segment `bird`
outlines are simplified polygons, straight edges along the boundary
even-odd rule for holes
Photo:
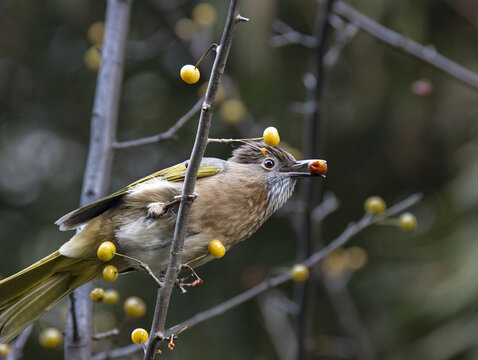
[[[129,257],[116,256],[107,263],[114,265],[122,273],[141,269],[138,260],[148,265],[154,274],[164,274],[167,269],[178,209],[178,198],[181,194],[188,160],[143,178],[108,196],[71,212],[60,218],[56,223],[62,231],[83,228],[55,252],[14,275],[0,281],[0,343],[7,343],[14,339],[21,331],[79,286],[100,277],[105,264],[96,255],[99,245],[106,241],[114,242],[117,254],[123,254]],[[298,178],[320,176],[325,177],[328,162],[318,159],[297,161],[289,152],[277,146],[269,146],[261,142],[245,141],[233,151],[232,156],[226,160],[204,157],[199,168],[195,190],[196,198],[191,206],[182,256],[182,263],[195,267],[214,259],[208,252],[208,243],[215,238],[221,241],[226,250],[249,237],[277,210],[282,207],[292,194]]]

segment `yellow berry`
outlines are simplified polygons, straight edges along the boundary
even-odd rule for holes
[[[191,41],[194,37],[197,30],[197,24],[193,20],[186,18],[181,18],[176,22],[175,27],[175,31],[178,37],[182,40],[187,41]]]
[[[243,120],[246,114],[246,108],[240,100],[234,99],[230,99],[223,102],[221,106],[220,113],[221,116],[224,121],[230,124],[234,124],[238,123]]]
[[[6,357],[8,355],[9,351],[9,345],[7,344],[0,344],[0,355],[4,357]]]
[[[301,282],[305,281],[309,276],[309,270],[305,265],[299,264],[295,264],[291,269],[291,273],[293,281]]]
[[[410,213],[403,213],[399,218],[399,222],[400,228],[404,231],[408,231],[406,232],[412,231],[416,228],[417,224],[417,221],[416,216]]]
[[[98,258],[103,261],[110,261],[114,256],[116,251],[116,247],[114,243],[110,241],[105,241],[98,247],[97,254]]]
[[[375,215],[384,212],[386,209],[386,204],[384,200],[381,197],[377,196],[372,196],[367,199],[364,203],[364,209],[367,213]]]
[[[346,257],[346,266],[351,269],[354,270],[358,270],[362,268],[366,265],[368,256],[366,251],[362,248],[357,246],[353,246],[353,247],[348,248],[345,253]]]
[[[95,45],[94,45],[87,50],[84,55],[84,61],[85,65],[89,70],[96,71],[100,68],[101,62],[101,54],[99,48]]]
[[[193,9],[192,13],[192,17],[199,25],[204,26],[212,26],[214,23],[216,19],[216,12],[215,8],[211,5],[206,3],[201,3],[197,5]]]
[[[143,344],[147,341],[149,336],[147,331],[146,330],[141,328],[137,328],[132,332],[131,337],[133,343],[138,344]]]
[[[104,296],[104,302],[109,304],[113,304],[117,303],[119,299],[119,292],[113,289],[109,289],[105,291]]]
[[[41,332],[39,339],[40,345],[45,348],[50,349],[58,347],[61,343],[63,339],[63,335],[62,334],[58,329],[54,328],[48,328]]]
[[[124,312],[128,315],[132,317],[141,317],[145,314],[146,310],[146,305],[142,299],[138,297],[133,296],[126,299],[124,303]]]
[[[335,250],[325,258],[322,264],[322,268],[325,274],[332,277],[338,277],[342,275],[347,271],[348,267],[348,255],[345,249],[339,248]]]
[[[111,265],[107,265],[103,270],[103,276],[105,280],[112,282],[116,280],[119,274],[118,270],[115,266]]]
[[[90,294],[90,297],[92,301],[98,303],[103,301],[105,297],[105,291],[101,288],[96,288],[92,290]]]
[[[224,246],[221,241],[217,240],[213,240],[209,242],[208,246],[208,250],[211,256],[216,257],[214,258],[219,258],[223,257],[226,252],[226,250]]]
[[[88,30],[87,35],[89,42],[94,45],[98,45],[102,44],[104,35],[105,25],[103,22],[96,22],[91,25]]]
[[[183,66],[180,71],[180,76],[182,80],[189,84],[193,84],[199,81],[200,75],[199,69],[197,68],[193,65],[188,64]]]
[[[271,146],[276,146],[279,144],[280,140],[279,134],[277,129],[274,127],[269,127],[264,130],[263,136],[265,144]]]

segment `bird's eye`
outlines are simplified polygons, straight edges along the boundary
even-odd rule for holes
[[[275,160],[270,159],[266,159],[263,163],[266,168],[269,169],[273,168],[275,164],[274,161]]]

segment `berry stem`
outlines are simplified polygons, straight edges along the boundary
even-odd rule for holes
[[[155,281],[157,283],[158,287],[162,287],[163,285],[163,283],[156,277],[147,264],[137,259],[126,255],[120,254],[115,252],[114,254],[118,256],[123,257],[130,260],[137,262],[141,268],[145,270]]]
[[[204,58],[213,48],[215,49],[219,46],[215,43],[214,43],[209,46],[209,47],[199,60],[194,67],[196,69],[202,61]]]

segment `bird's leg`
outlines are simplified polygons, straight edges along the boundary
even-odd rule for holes
[[[187,275],[186,277],[176,280],[176,285],[184,294],[187,290],[183,287],[189,286],[193,287],[198,285],[202,283],[203,281],[199,276],[193,269],[192,267],[187,264],[184,264],[180,267],[183,268],[188,269],[191,273],[196,279],[192,282],[188,283],[185,282],[188,277]]]
[[[164,216],[167,212],[169,210],[174,206],[179,204],[183,195],[176,195],[173,200],[168,202],[153,202],[148,204],[147,207],[148,213],[148,217],[153,218],[158,218]],[[193,201],[199,196],[196,192],[186,197],[193,199]]]

